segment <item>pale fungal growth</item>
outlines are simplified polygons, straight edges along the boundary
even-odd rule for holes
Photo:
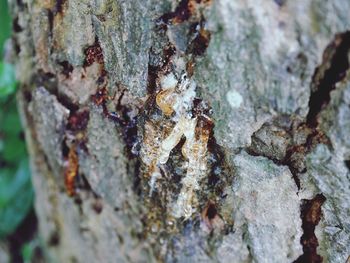
[[[178,83],[178,81],[173,73],[169,73],[169,74],[162,77],[160,83],[161,81],[161,86],[162,90],[166,90],[171,88],[175,88]]]
[[[187,219],[191,216],[194,211],[193,207],[196,202],[196,198],[193,192],[199,190],[199,182],[206,176],[207,164],[207,145],[209,137],[209,130],[204,128],[199,132],[199,136],[196,136],[195,132],[195,127],[188,127],[185,132],[186,142],[182,148],[182,152],[184,156],[188,159],[188,164],[186,176],[182,179],[182,188],[180,194],[176,203],[174,207],[173,212],[175,217],[183,217]]]
[[[196,85],[194,81],[189,80],[184,73],[181,78],[180,83],[174,85],[174,81],[173,80],[174,76],[172,73],[163,78],[162,85],[162,90],[157,94],[156,101],[157,104],[166,116],[170,116],[174,112],[176,113],[174,118],[179,118],[189,112],[192,107],[192,102],[196,95],[195,90]]]
[[[159,160],[158,158],[160,164],[164,164],[168,161],[169,155],[171,151],[180,141],[182,136],[185,135],[186,137],[186,143],[189,139],[188,137],[189,133],[189,129],[194,131],[196,124],[196,118],[190,119],[189,119],[185,117],[181,117],[177,124],[175,126],[170,135],[162,142],[159,156]]]
[[[156,97],[156,103],[164,115],[172,118],[157,122],[147,121],[145,124],[144,138],[140,153],[143,163],[147,165],[151,196],[156,186],[156,180],[161,177],[160,171],[167,162],[170,156],[171,151],[177,146],[184,136],[185,142],[181,150],[182,154],[187,160],[187,169],[185,177],[182,180],[182,189],[173,207],[173,216],[177,218],[183,217],[187,220],[196,210],[197,199],[195,193],[199,188],[200,181],[206,176],[207,166],[207,146],[210,130],[204,125],[199,125],[199,121],[198,116],[193,116],[192,110],[194,101],[196,94],[196,85],[194,81],[188,78],[186,74],[182,75],[179,81],[176,79],[175,74],[171,73],[160,79],[161,88]],[[211,121],[208,116],[201,116],[202,119],[207,119],[208,123]],[[169,127],[171,122],[175,122],[175,126]]]
[[[186,74],[184,74],[181,78],[181,80],[178,86],[179,93],[178,97],[173,106],[173,108],[176,113],[175,118],[178,118],[185,115],[191,117],[193,117],[189,113],[191,110],[193,105],[193,101],[196,95],[196,94],[195,90],[196,86],[195,82],[189,79],[188,79]]]

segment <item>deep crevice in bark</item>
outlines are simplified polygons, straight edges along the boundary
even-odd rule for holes
[[[307,122],[310,127],[318,127],[318,122],[317,118],[320,112],[330,101],[330,92],[336,88],[336,83],[340,82],[344,78],[349,67],[349,60],[348,56],[350,48],[350,31],[336,35],[334,40],[327,47],[323,55],[323,63],[316,70],[313,77],[311,95],[309,101],[309,111],[307,117]]]
[[[252,135],[252,144],[248,147],[247,152],[256,156],[264,156],[268,158],[278,165],[284,165],[288,166],[293,176],[293,178],[299,190],[301,186],[300,183],[299,175],[306,172],[306,168],[302,169],[304,167],[305,157],[315,146],[321,143],[325,144],[331,147],[330,141],[324,133],[319,128],[319,124],[318,117],[320,113],[328,104],[330,100],[330,92],[336,88],[336,84],[344,78],[349,67],[348,55],[350,48],[350,31],[336,35],[335,38],[324,51],[322,64],[316,68],[311,85],[311,94],[309,100],[309,111],[304,122],[295,122],[293,116],[285,116],[293,122],[286,126],[283,121],[279,120],[286,117],[277,118],[264,124],[259,130]],[[271,153],[274,149],[273,143],[269,146],[256,135],[263,130],[265,126],[270,126],[270,132],[274,133],[273,129],[277,127],[282,134],[287,134],[292,138],[303,134],[307,136],[305,141],[302,144],[298,143],[290,142],[286,138],[287,150],[283,158],[278,158]],[[276,139],[283,139],[284,135],[276,134]]]
[[[56,77],[53,73],[49,72],[45,72],[41,70],[37,70],[39,71],[33,76],[32,83],[34,83],[36,87],[43,87],[52,95],[56,97],[57,101],[61,104],[67,109],[69,110],[71,115],[75,113],[79,108],[79,106],[75,103],[66,95],[59,92],[58,85],[58,81]]]
[[[63,73],[66,77],[67,78],[68,78],[73,70],[73,66],[67,61],[66,60],[64,61],[58,62],[59,65],[62,66],[62,75]]]
[[[158,19],[158,22],[161,22],[167,24],[170,22],[176,23],[180,23],[185,21],[189,19],[192,14],[193,10],[192,9],[192,3],[190,3],[195,1],[189,0],[181,0],[181,1],[173,12],[170,12],[163,15]]]
[[[55,14],[59,13],[63,13],[64,6],[67,0],[56,0],[55,9],[54,7],[54,12]]]
[[[331,147],[329,138],[320,130],[314,127],[309,127],[307,123],[303,122],[299,119],[289,115],[287,116],[281,116],[265,123],[262,126],[259,130],[253,133],[251,145],[247,149],[248,153],[254,156],[264,156],[271,160],[278,165],[287,165],[299,190],[301,187],[299,176],[306,173],[305,156],[313,150],[318,144],[322,143]],[[266,132],[272,133],[268,140],[272,140],[271,142],[265,141],[267,138],[260,138],[260,134]],[[280,140],[284,140],[283,145],[274,144]],[[281,151],[278,157],[275,152],[276,150]],[[287,126],[283,119],[288,119],[288,124]],[[300,142],[300,137],[306,138]],[[285,147],[284,152],[282,149]]]
[[[350,160],[345,160],[344,162],[347,168],[350,170]]]
[[[49,39],[52,39],[53,35],[54,23],[54,14],[51,9],[47,9],[47,15],[49,30]]]
[[[311,263],[322,263],[322,257],[317,254],[318,241],[315,232],[315,228],[318,224],[321,218],[322,212],[321,208],[326,199],[323,194],[317,194],[313,199],[309,200],[304,199],[301,208],[301,216],[302,222],[303,234],[300,241],[303,247],[303,253],[294,263],[302,263],[306,262]]]

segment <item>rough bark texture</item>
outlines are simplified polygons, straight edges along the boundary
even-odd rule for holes
[[[314,0],[310,1],[268,0],[184,0],[180,1],[136,0],[67,0],[53,1],[19,0],[11,3],[15,26],[13,43],[18,75],[21,85],[18,100],[25,126],[36,193],[36,207],[40,233],[48,262],[321,262],[345,262],[350,254],[350,139],[350,83],[349,62],[350,38],[350,2],[341,0]]]

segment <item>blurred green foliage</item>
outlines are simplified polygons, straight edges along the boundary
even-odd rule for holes
[[[34,239],[22,246],[21,251],[21,253],[23,260],[24,263],[31,262],[34,256],[35,250],[36,249],[39,247],[40,247],[40,243],[38,239],[36,239],[38,238]]]
[[[2,98],[2,100],[6,99],[7,97],[15,92],[16,88],[15,74],[13,66],[10,64],[0,61],[0,98]]]
[[[11,21],[10,16],[8,10],[7,1],[5,0],[0,0],[0,49],[1,51],[3,46],[6,39],[10,36],[11,30]]]
[[[2,60],[4,49],[4,43],[10,37],[11,29],[11,19],[8,12],[7,0],[0,0],[0,95],[0,240],[13,233],[27,215],[32,208],[33,204],[33,190],[31,182],[23,133],[16,105],[15,93],[17,87],[14,68],[11,64],[7,63]],[[27,255],[31,252],[26,252]]]

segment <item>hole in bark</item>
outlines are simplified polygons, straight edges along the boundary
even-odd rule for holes
[[[68,78],[73,70],[73,66],[67,61],[61,61],[63,62],[58,62],[59,65],[63,67],[62,74],[63,74],[67,77],[65,78]]]
[[[347,168],[350,170],[350,160],[345,160],[344,162]]]
[[[217,210],[214,204],[212,203],[210,203],[207,210],[206,216],[207,216],[209,220],[214,219],[217,214]]]
[[[97,214],[100,214],[102,212],[103,208],[103,204],[101,199],[98,198],[93,202],[92,207]]]
[[[176,7],[175,11],[167,13],[161,16],[158,20],[158,22],[163,22],[161,23],[169,24],[169,22],[180,23],[185,21],[189,19],[192,14],[192,12],[189,7],[190,0],[181,0],[181,1],[177,7]]]
[[[58,246],[60,242],[60,238],[59,234],[57,230],[56,230],[52,232],[48,241],[49,246]]]

